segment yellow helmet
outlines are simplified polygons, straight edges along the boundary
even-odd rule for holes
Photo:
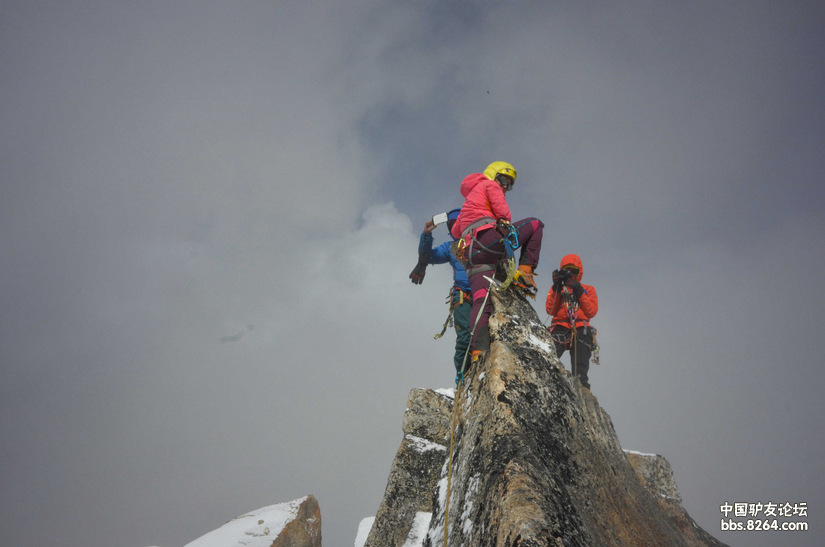
[[[517,175],[516,171],[512,165],[508,163],[500,161],[497,161],[490,164],[483,173],[485,176],[491,180],[495,180],[498,175],[505,175],[511,177],[515,182]]]

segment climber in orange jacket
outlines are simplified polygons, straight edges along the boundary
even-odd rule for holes
[[[568,254],[560,261],[560,268],[552,273],[553,285],[547,296],[546,311],[553,318],[549,328],[559,359],[566,349],[571,349],[571,365],[573,374],[578,377],[584,387],[590,389],[588,374],[595,330],[590,324],[590,320],[598,313],[598,298],[594,286],[582,284],[583,268],[580,257],[575,254]]]

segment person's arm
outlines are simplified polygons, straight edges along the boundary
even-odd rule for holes
[[[500,185],[494,181],[490,181],[489,183],[485,183],[485,192],[493,214],[496,219],[503,219],[509,222],[511,221],[511,214],[505,198],[505,194]]]
[[[554,317],[558,313],[563,299],[559,297],[561,296],[552,288],[548,293],[546,303],[546,311],[549,316]]]
[[[579,300],[580,309],[588,318],[592,318],[598,313],[598,298],[594,287],[585,284],[583,293]]]
[[[429,219],[425,224],[425,228],[421,235],[419,243],[419,257],[418,262],[411,273],[409,277],[413,283],[418,285],[422,284],[425,276],[426,268],[432,257],[432,245],[433,239],[431,233],[435,229],[435,224]]]
[[[432,248],[432,252],[430,260],[430,264],[441,264],[446,263],[450,261],[451,251],[451,242],[447,241],[436,247]]]

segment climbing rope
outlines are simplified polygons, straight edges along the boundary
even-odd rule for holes
[[[451,482],[454,442],[454,436],[457,411],[460,399],[461,387],[463,380],[463,373],[459,379],[454,399],[454,405],[451,423],[451,429],[448,466],[448,477],[445,508],[444,533],[444,547],[447,547],[448,532],[449,507],[451,488]]]
[[[448,477],[445,508],[444,533],[444,547],[447,547],[448,533],[449,508],[451,489],[451,482],[454,442],[457,412],[459,406],[460,396],[467,364],[467,359],[470,352],[470,344],[468,344],[462,363],[462,367],[457,376],[457,385],[454,400],[454,406],[452,415],[448,467]],[[487,291],[472,328],[470,335],[470,343],[472,343],[478,323],[488,300],[490,292],[495,282],[493,278],[490,278],[490,286]]]

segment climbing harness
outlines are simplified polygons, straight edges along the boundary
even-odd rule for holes
[[[448,295],[446,301],[449,306],[449,310],[447,318],[444,323],[441,331],[434,335],[434,339],[438,339],[442,337],[446,331],[448,327],[452,327],[454,323],[453,315],[456,308],[465,302],[471,302],[472,298],[469,292],[463,290],[455,286]],[[454,304],[452,304],[453,289],[459,293],[458,301]]]
[[[474,253],[473,248],[474,244],[479,244],[483,250],[490,251],[478,242],[475,237],[475,233],[484,228],[495,226],[495,219],[487,216],[477,220],[465,228],[462,233],[462,236],[451,244],[450,250],[457,260],[466,270],[470,264],[471,257]]]
[[[448,525],[450,496],[451,490],[451,480],[455,430],[456,424],[457,410],[459,406],[461,390],[467,365],[467,361],[470,351],[469,343],[465,352],[461,369],[458,373],[456,379],[457,385],[454,400],[454,405],[451,423],[450,444],[448,466],[448,476],[445,509],[444,532],[444,547],[447,547],[448,534],[449,530]],[[472,341],[483,310],[488,300],[491,288],[496,281],[492,278],[484,276],[490,280],[490,287],[485,295],[482,305],[474,323],[470,335],[470,340]]]
[[[468,265],[468,250],[469,244],[466,238],[463,237],[456,240],[451,244],[450,249],[451,253],[462,266],[466,269]]]
[[[450,251],[460,260],[466,260],[465,267],[468,276],[489,272],[496,279],[495,286],[498,290],[505,290],[517,277],[519,272],[517,262],[513,252],[519,247],[518,230],[506,221],[500,220],[494,225],[490,223],[477,227],[476,230],[495,226],[496,230],[502,237],[494,243],[502,243],[503,251],[498,251],[486,246],[474,237],[475,231],[467,232],[464,238],[453,243]],[[485,252],[491,255],[502,255],[496,263],[473,264],[472,256],[481,252]],[[517,287],[528,293],[524,289],[517,283]]]

